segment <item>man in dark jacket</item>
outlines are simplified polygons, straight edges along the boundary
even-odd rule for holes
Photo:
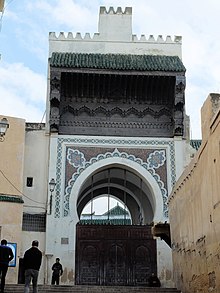
[[[56,285],[59,285],[59,281],[60,277],[63,273],[63,269],[59,258],[56,258],[56,262],[53,264],[52,268],[53,272],[52,277],[52,283],[50,284],[55,285],[56,282]]]
[[[5,282],[5,278],[8,270],[9,263],[14,257],[13,253],[11,248],[7,246],[7,240],[3,239],[2,241],[1,239],[0,252],[0,266],[1,284],[1,293],[4,293]]]
[[[29,293],[29,289],[31,281],[32,279],[33,289],[33,293],[37,293],[37,283],[39,271],[41,265],[42,259],[42,253],[38,248],[39,242],[36,240],[35,239],[32,243],[32,247],[25,252],[23,260],[24,267],[25,273],[25,284],[24,293]]]

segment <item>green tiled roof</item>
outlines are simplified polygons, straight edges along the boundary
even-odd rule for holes
[[[185,68],[182,62],[178,56],[147,55],[138,55],[106,54],[92,54],[70,53],[65,53],[53,52],[50,61],[50,66],[55,67],[78,68],[108,69],[113,70],[125,70],[148,71],[164,71],[181,72],[185,72]]]
[[[110,215],[115,216],[128,215],[129,217],[129,213],[124,209],[118,205],[117,205],[102,215]]]
[[[131,225],[131,219],[128,212],[123,208],[117,204],[117,205],[105,213],[101,215],[95,215],[95,213],[91,214],[82,214],[80,220],[79,224],[87,224],[106,225]]]
[[[79,224],[83,224],[86,225],[90,224],[99,225],[131,225],[131,219],[125,218],[127,219],[120,219],[114,218],[116,219],[108,219],[110,220],[104,219],[81,219],[79,222]]]
[[[194,149],[198,150],[201,145],[202,141],[203,140],[190,140],[190,144]]]
[[[9,202],[20,203],[24,203],[24,202],[21,197],[17,196],[6,195],[0,194],[0,201],[5,202]]]

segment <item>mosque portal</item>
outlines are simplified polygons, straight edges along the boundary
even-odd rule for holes
[[[50,33],[47,125],[50,138],[50,150],[49,173],[50,178],[56,178],[56,186],[51,213],[47,218],[47,229],[46,252],[49,256],[62,253],[62,258],[67,270],[72,277],[70,281],[79,284],[112,285],[146,285],[146,278],[155,271],[165,285],[172,285],[172,263],[170,247],[160,239],[153,239],[151,232],[152,223],[156,223],[168,221],[168,213],[167,198],[184,164],[183,160],[176,166],[176,158],[182,158],[185,133],[185,68],[181,60],[181,39],[176,37],[173,42],[169,36],[166,41],[143,38],[139,40],[132,33],[131,23],[132,9],[127,7],[123,13],[121,7],[116,11],[112,8],[108,10],[100,7],[99,32],[92,37],[87,33],[84,38],[80,35]],[[108,198],[113,197],[120,201],[125,211],[123,215],[118,215],[120,222],[113,222],[108,209],[104,221],[98,221],[92,210],[87,216],[87,222],[82,223],[81,218],[82,211],[87,204],[104,195]],[[128,214],[131,220],[128,224]],[[169,275],[170,279],[164,279]],[[53,234],[55,228],[57,233]]]

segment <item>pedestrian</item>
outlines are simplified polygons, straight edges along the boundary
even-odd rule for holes
[[[39,270],[41,265],[42,259],[42,252],[38,249],[39,243],[36,239],[32,243],[32,247],[25,252],[23,260],[25,275],[25,282],[24,293],[29,293],[31,280],[32,281],[33,289],[33,293],[37,293],[37,285]]]
[[[14,257],[14,256],[13,252],[11,248],[7,246],[7,240],[3,239],[1,240],[0,251],[0,269],[1,281],[0,292],[3,293],[4,293],[5,281],[6,276],[8,269],[9,263]]]
[[[161,283],[159,279],[156,275],[155,273],[152,273],[148,280],[148,283],[149,287],[161,287]]]
[[[59,281],[60,277],[63,273],[62,263],[61,265],[60,260],[59,258],[56,258],[56,262],[53,264],[52,268],[53,272],[52,276],[52,280],[51,284],[53,285],[57,284],[55,285],[59,285]]]

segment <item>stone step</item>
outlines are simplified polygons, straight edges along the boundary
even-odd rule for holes
[[[115,286],[84,286],[80,285],[74,286],[61,285],[57,286],[43,285],[38,285],[38,293],[63,293],[67,292],[78,293],[110,293],[114,292],[121,293],[181,293],[180,291],[175,288],[153,288],[147,287]],[[5,293],[23,293],[24,289],[24,285],[18,284],[20,285],[8,285],[8,283],[5,287]],[[30,292],[32,292],[32,288],[31,287]]]

